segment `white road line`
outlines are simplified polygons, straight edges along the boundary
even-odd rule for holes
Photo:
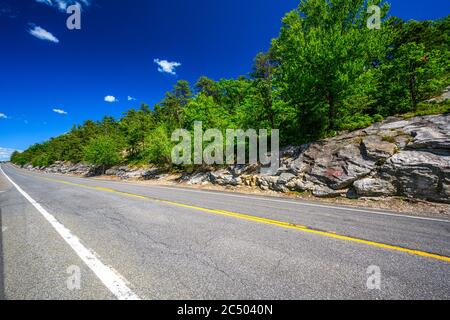
[[[2,230],[0,231],[4,232],[9,228],[5,227],[2,227]]]
[[[120,300],[141,300],[127,285],[127,281],[112,268],[102,263],[94,252],[82,245],[79,239],[73,234],[52,215],[45,210],[42,206],[33,199],[14,182],[10,179],[0,167],[0,171],[23,196],[36,208],[53,227],[58,233],[69,245],[82,260],[94,273],[107,288]]]

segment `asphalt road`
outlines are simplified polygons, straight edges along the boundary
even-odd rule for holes
[[[450,220],[417,218],[390,213],[274,198],[97,180],[29,172],[4,164],[0,173],[0,299],[294,299],[450,299]]]

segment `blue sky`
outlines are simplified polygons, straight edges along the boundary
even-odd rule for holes
[[[76,0],[0,0],[0,31],[2,44],[0,52],[0,160],[5,159],[12,149],[23,150],[33,143],[40,142],[68,131],[73,124],[81,123],[87,119],[100,119],[105,115],[119,116],[128,109],[138,107],[142,101],[152,105],[158,102],[177,80],[185,79],[193,83],[203,74],[215,79],[230,78],[247,74],[251,67],[253,58],[257,52],[267,50],[271,39],[277,36],[282,16],[298,4],[298,0],[167,0],[163,1],[143,0],[77,0],[82,9],[82,29],[69,31],[66,27],[67,12],[63,9]],[[435,19],[450,14],[449,0],[392,0],[391,14],[406,19]]]

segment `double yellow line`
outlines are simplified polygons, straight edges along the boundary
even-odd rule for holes
[[[68,185],[117,194],[123,196],[149,201],[162,203],[170,205],[218,215],[226,216],[249,221],[295,230],[326,237],[365,245],[414,255],[438,260],[448,262],[450,262],[450,257],[440,255],[422,251],[405,248],[398,246],[392,245],[341,235],[335,233],[317,230],[304,226],[276,220],[269,219],[245,214],[222,210],[211,209],[190,205],[180,203],[161,199],[129,193],[107,188],[96,186],[92,186],[74,183],[56,179],[41,177],[37,177],[37,178]]]

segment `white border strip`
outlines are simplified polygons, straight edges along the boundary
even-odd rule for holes
[[[33,199],[14,182],[12,181],[0,167],[0,171],[19,192],[32,204],[53,227],[57,232],[69,245],[81,259],[94,273],[107,288],[120,300],[141,300],[127,285],[127,281],[113,269],[107,266],[100,261],[95,253],[81,244],[80,240],[74,235],[52,215],[45,210],[42,206]]]

